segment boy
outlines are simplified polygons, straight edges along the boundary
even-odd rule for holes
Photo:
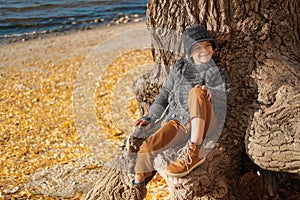
[[[214,64],[212,57],[217,44],[206,29],[199,25],[197,25],[186,29],[182,36],[186,57],[182,58],[176,62],[158,96],[150,107],[147,115],[137,120],[134,125],[140,127],[151,127],[168,106],[168,113],[160,129],[143,142],[138,153],[137,160],[135,167],[135,178],[132,182],[136,190],[131,194],[130,199],[143,199],[147,193],[146,185],[152,179],[154,172],[153,161],[157,154],[175,145],[182,143],[182,141],[188,141],[185,147],[181,150],[178,158],[167,166],[166,171],[167,176],[182,177],[188,174],[205,161],[205,154],[200,150],[203,140],[206,135],[214,130],[218,122],[222,121],[218,115],[225,105],[227,89],[218,69]],[[218,118],[214,115],[216,109]]]

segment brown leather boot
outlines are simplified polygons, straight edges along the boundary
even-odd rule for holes
[[[147,193],[147,191],[146,187],[145,182],[139,184],[135,184],[133,180],[132,182],[132,186],[131,191],[129,198],[129,200],[142,200],[146,197]]]
[[[136,184],[134,179],[132,182],[132,185],[130,197],[129,199],[132,200],[144,199],[146,197],[147,193],[146,185],[148,184],[155,175],[157,171],[153,171],[151,172],[147,172],[143,174],[146,177],[144,182]]]
[[[168,176],[175,177],[181,177],[185,176],[191,172],[194,169],[200,165],[205,161],[205,157],[198,147],[197,149],[196,143],[195,145],[190,142],[188,142],[186,146],[183,148],[179,150],[178,155],[179,153],[179,158],[170,164],[166,169],[166,173]]]

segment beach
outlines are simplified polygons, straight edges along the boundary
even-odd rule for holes
[[[152,59],[150,49],[150,44],[140,46],[133,50],[117,52],[113,49],[105,51],[99,58],[97,53],[102,52],[104,47],[110,47],[110,40],[126,41],[126,33],[131,30],[146,30],[145,22],[121,24],[108,27],[104,26],[90,30],[78,31],[66,34],[52,35],[0,45],[0,85],[1,89],[0,112],[0,142],[1,146],[0,167],[0,197],[5,199],[13,197],[37,199],[69,198],[78,199],[82,198],[95,181],[106,171],[104,163],[113,157],[113,152],[118,151],[118,146],[130,132],[133,120],[140,116],[132,90],[133,81],[151,68]],[[165,183],[159,176],[149,186],[149,194],[146,199],[153,199],[163,196],[167,193]],[[57,180],[52,179],[46,174],[52,172],[57,174]],[[141,41],[150,41],[147,35]],[[161,193],[153,192],[160,189]],[[141,43],[135,38],[137,44]],[[89,106],[88,101],[94,105]],[[103,59],[108,59],[104,63]]]

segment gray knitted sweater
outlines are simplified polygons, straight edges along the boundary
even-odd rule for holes
[[[224,123],[226,112],[226,108],[227,98],[230,93],[230,86],[226,74],[216,66],[213,60],[205,64],[195,65],[190,58],[186,57],[177,61],[168,76],[168,77],[159,94],[156,98],[153,104],[149,108],[147,117],[152,124],[157,121],[166,113],[167,113],[163,121],[168,121],[173,119],[183,124],[189,123],[190,118],[188,104],[188,99],[189,91],[197,84],[206,86],[210,91],[212,95],[211,100],[215,113],[219,121]]]

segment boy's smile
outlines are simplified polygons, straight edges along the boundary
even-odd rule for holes
[[[203,42],[199,42],[194,45],[193,46],[191,49],[191,56],[196,64],[200,64],[204,63],[209,62],[213,54],[213,50],[212,45],[210,41],[201,41]]]

